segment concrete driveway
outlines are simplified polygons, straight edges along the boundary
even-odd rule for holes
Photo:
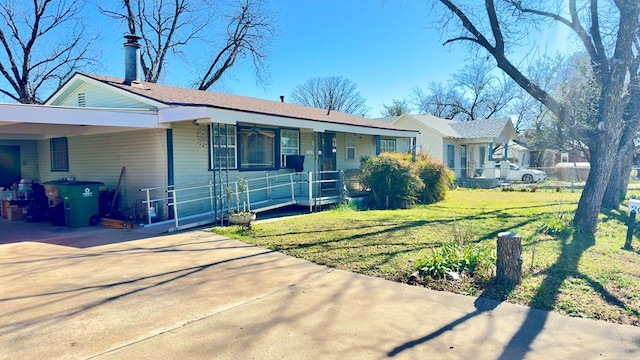
[[[0,248],[0,359],[377,359],[390,358],[405,359],[448,358],[453,359],[640,358],[640,328],[567,317],[514,305],[434,291],[327,268],[200,230],[170,235],[136,239],[131,230],[109,230],[111,241],[93,241],[89,232],[85,241],[6,241]]]

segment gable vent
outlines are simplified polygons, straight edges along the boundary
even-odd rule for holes
[[[83,93],[78,93],[77,98],[78,102],[78,106],[81,107],[86,107],[86,99],[84,91]]]

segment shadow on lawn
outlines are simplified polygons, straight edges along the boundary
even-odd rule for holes
[[[498,359],[520,359],[526,356],[536,338],[544,328],[549,313],[536,309],[551,310],[557,302],[561,287],[564,281],[571,277],[583,277],[578,270],[578,263],[584,252],[596,244],[593,235],[576,233],[571,236],[561,240],[562,244],[561,254],[556,263],[547,269],[545,278],[531,301],[531,306],[524,321],[503,350]],[[400,345],[388,352],[388,356],[394,356],[421,343],[425,343],[464,322],[487,311],[491,311],[507,298],[514,287],[506,285],[495,284],[484,295],[493,299],[479,298],[475,301],[476,310],[427,335]],[[621,301],[607,291],[599,284],[591,279],[586,281],[609,302],[615,305],[622,305]]]

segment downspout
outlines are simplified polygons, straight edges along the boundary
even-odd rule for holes
[[[174,172],[173,136],[172,129],[166,129],[167,153],[167,183],[168,187],[172,187],[175,183]],[[172,209],[168,209],[167,219],[169,220],[174,218],[174,208],[170,208]]]

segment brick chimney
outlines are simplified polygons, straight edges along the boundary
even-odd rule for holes
[[[134,82],[138,82],[141,80],[140,75],[140,51],[141,45],[137,42],[141,37],[134,34],[128,34],[123,37],[127,40],[124,44],[125,60],[125,79],[124,84],[130,85]]]

